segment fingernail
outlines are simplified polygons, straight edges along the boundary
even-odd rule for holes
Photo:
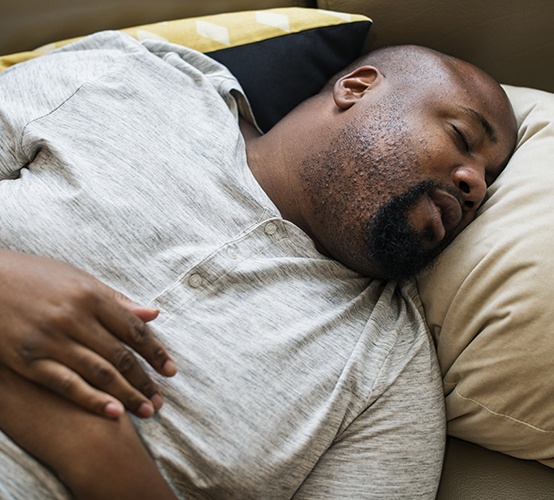
[[[147,418],[151,417],[154,413],[154,408],[152,404],[150,403],[145,402],[140,405],[140,406],[136,414],[141,418]]]
[[[163,400],[160,394],[158,393],[156,393],[150,398],[155,410],[157,411],[158,410],[162,407],[163,403]]]
[[[107,416],[115,418],[119,417],[123,412],[124,410],[122,405],[115,402],[108,402],[104,407],[103,411]]]
[[[149,310],[153,316],[157,317],[159,314],[160,313],[160,309],[159,308],[155,308],[150,306],[145,306],[145,308]]]
[[[175,375],[177,373],[177,369],[175,364],[173,360],[169,359],[164,363],[163,367],[163,371],[165,375],[170,377]]]

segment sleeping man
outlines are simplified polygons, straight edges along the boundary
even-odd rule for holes
[[[444,247],[474,218],[488,187],[505,165],[515,144],[515,120],[505,93],[491,78],[469,64],[423,48],[407,46],[378,50],[343,71],[320,93],[302,104],[264,135],[259,135],[239,84],[225,68],[204,55],[161,41],[138,42],[119,33],[101,33],[4,72],[0,77],[0,243],[0,310],[3,322],[0,355],[0,444],[1,496],[20,499],[77,498],[435,498],[441,468],[445,425],[440,374],[412,277],[430,265]],[[149,363],[138,362],[129,345]]]

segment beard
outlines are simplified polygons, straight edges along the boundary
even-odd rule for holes
[[[452,239],[450,235],[435,248],[427,249],[424,243],[428,236],[425,231],[416,231],[409,222],[410,211],[423,197],[437,186],[460,198],[453,186],[448,186],[425,178],[422,174],[424,164],[431,156],[423,137],[415,137],[409,125],[403,118],[397,102],[386,101],[371,109],[371,119],[358,121],[344,128],[326,150],[305,160],[301,173],[305,192],[311,201],[314,223],[307,231],[323,251],[348,267],[362,274],[381,279],[405,280],[432,266],[438,255]]]
[[[411,209],[427,194],[437,187],[437,183],[430,181],[423,181],[412,188],[381,205],[367,229],[366,234],[366,243],[369,257],[378,266],[380,273],[389,279],[400,281],[410,278],[430,268],[435,262],[437,257],[453,238],[448,236],[436,247],[432,249],[425,249],[422,241],[426,238],[425,231],[416,231],[409,223],[408,217]],[[441,185],[443,189],[451,190]]]

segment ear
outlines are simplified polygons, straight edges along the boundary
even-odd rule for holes
[[[333,89],[334,99],[337,106],[342,109],[348,109],[371,90],[381,84],[385,77],[378,68],[371,66],[361,66],[350,73],[340,78],[335,84]]]

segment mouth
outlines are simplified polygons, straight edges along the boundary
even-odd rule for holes
[[[459,201],[455,196],[440,188],[436,188],[428,194],[432,215],[432,226],[435,237],[438,241],[442,241],[448,233],[455,229],[460,223],[462,219],[463,213],[461,205]]]

